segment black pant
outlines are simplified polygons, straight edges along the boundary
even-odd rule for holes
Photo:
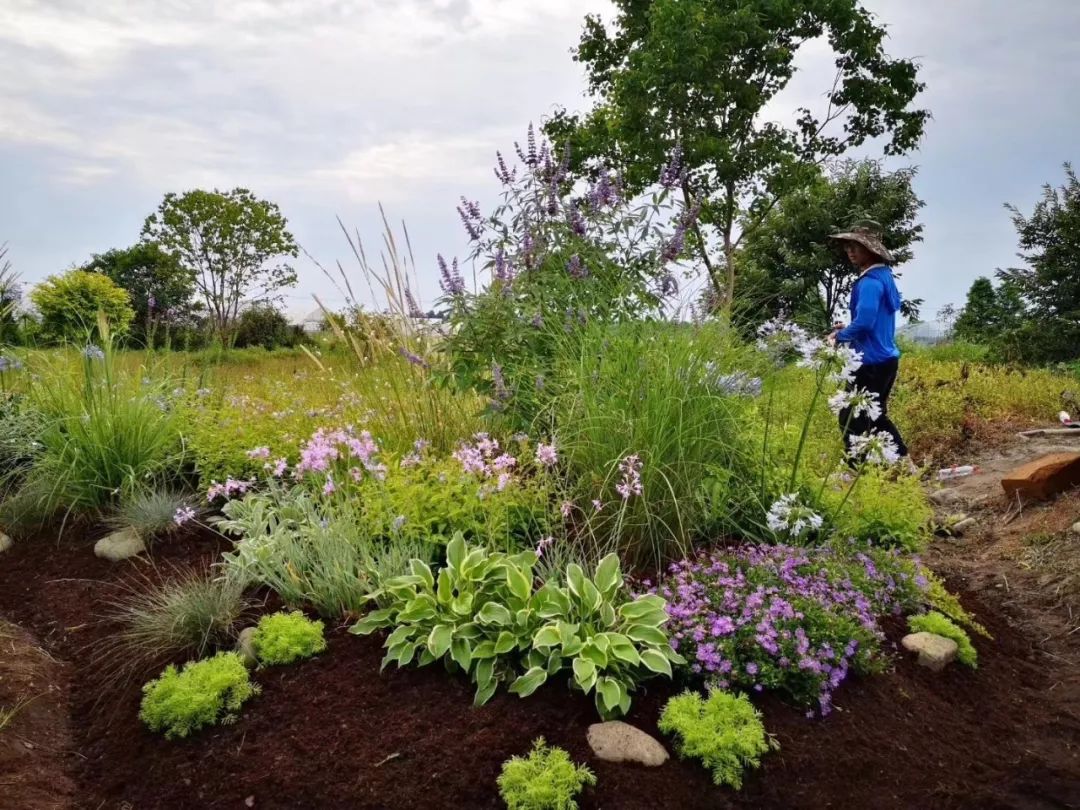
[[[898,429],[888,416],[887,409],[887,401],[898,374],[898,359],[893,359],[880,363],[863,365],[856,370],[854,382],[848,385],[848,389],[857,388],[864,389],[877,394],[881,412],[879,419],[872,420],[863,411],[857,416],[852,417],[848,408],[843,409],[839,415],[839,423],[843,434],[845,449],[850,448],[850,437],[864,435],[875,429],[889,434],[894,440],[901,456],[907,456],[908,451]]]

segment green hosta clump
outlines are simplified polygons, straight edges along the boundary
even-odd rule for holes
[[[501,797],[509,810],[574,810],[578,807],[576,797],[586,785],[596,785],[596,777],[588,767],[575,765],[566,751],[558,747],[547,747],[542,737],[534,741],[534,747],[527,757],[514,757],[504,764],[498,782]]]
[[[308,619],[299,611],[281,612],[264,616],[258,622],[252,641],[256,655],[260,662],[267,665],[288,664],[301,659],[310,657],[325,650],[327,645],[323,634],[324,626],[322,622]]]
[[[239,655],[232,652],[222,652],[211,658],[187,663],[181,671],[174,666],[168,666],[159,678],[144,685],[140,717],[151,730],[164,732],[167,738],[183,737],[206,726],[219,722],[232,722],[243,703],[259,691],[259,687],[251,683],[248,671]]]
[[[681,756],[700,759],[704,765],[712,770],[714,783],[718,785],[729,785],[736,789],[741,788],[743,769],[759,767],[761,756],[777,745],[765,733],[760,714],[745,696],[715,689],[705,700],[699,693],[687,692],[670,699],[662,712],[658,727],[662,732],[677,735],[677,746]]]
[[[576,563],[567,566],[564,587],[551,581],[534,590],[535,552],[527,551],[512,555],[468,547],[459,534],[447,545],[447,565],[435,576],[427,564],[414,559],[410,574],[389,580],[376,596],[388,607],[373,611],[351,631],[363,635],[381,628],[394,628],[387,639],[384,666],[393,661],[402,667],[416,660],[421,666],[443,659],[465,671],[477,685],[476,705],[489,701],[501,682],[510,682],[509,691],[525,697],[562,670],[572,670],[574,684],[592,695],[602,717],[618,716],[630,709],[630,694],[639,682],[656,674],[672,675],[671,665],[684,662],[671,648],[664,627],[668,619],[665,599],[654,595],[628,599],[616,555],[605,556],[590,579]]]
[[[958,648],[957,657],[960,662],[971,668],[977,668],[977,653],[967,633],[948,617],[936,611],[932,611],[925,614],[908,617],[908,624],[912,633],[927,632],[948,638],[956,642]]]

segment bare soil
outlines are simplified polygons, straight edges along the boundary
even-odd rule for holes
[[[208,533],[191,535],[156,549],[153,560],[111,564],[95,558],[85,536],[27,540],[0,557],[0,614],[24,629],[16,634],[19,654],[0,656],[0,706],[11,700],[11,672],[33,672],[31,692],[44,692],[0,738],[0,808],[324,808],[495,808],[501,806],[495,783],[501,764],[541,735],[595,769],[599,783],[582,798],[584,808],[1080,808],[1080,632],[1071,632],[1070,603],[1024,561],[1024,535],[1042,525],[1062,527],[1079,519],[1080,497],[1070,494],[1049,505],[1032,506],[1003,526],[1013,506],[994,494],[995,465],[1018,464],[1042,448],[1029,446],[982,460],[985,476],[957,481],[957,506],[978,517],[976,532],[936,543],[927,557],[993,635],[993,641],[975,637],[980,667],[974,671],[955,665],[935,675],[895,650],[892,671],[878,677],[850,680],[836,694],[837,711],[824,720],[807,720],[802,710],[770,695],[757,700],[780,747],[738,792],[714,787],[700,764],[673,759],[655,770],[595,761],[586,742],[586,728],[597,719],[592,703],[554,682],[526,700],[502,693],[481,709],[473,708],[470,684],[435,667],[379,672],[381,639],[350,636],[343,627],[330,629],[328,651],[307,663],[257,671],[264,692],[249,703],[236,724],[211,728],[186,741],[170,742],[147,731],[137,719],[140,683],[102,679],[103,665],[94,652],[117,629],[101,619],[118,583],[178,564],[204,564],[218,556],[224,542]],[[680,685],[655,682],[636,696],[629,721],[655,736],[658,711]],[[5,753],[11,735],[34,744],[31,755]],[[903,633],[902,622],[887,626],[893,647]]]

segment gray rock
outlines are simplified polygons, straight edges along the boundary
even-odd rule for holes
[[[0,532],[0,553],[4,552],[12,548],[14,544],[12,539],[6,533]]]
[[[1080,521],[1077,522],[1070,527],[1070,532],[1072,535],[1080,537]]]
[[[612,762],[629,762],[651,767],[660,766],[669,759],[669,755],[663,745],[646,733],[626,723],[619,721],[610,721],[591,725],[588,729],[587,738],[591,748],[599,759]]]
[[[930,501],[941,506],[946,506],[956,504],[961,502],[965,499],[965,495],[959,490],[950,488],[943,488],[930,491],[927,496]]]
[[[918,663],[936,672],[940,671],[957,657],[958,646],[956,642],[942,636],[927,632],[920,632],[905,636],[901,642],[904,648],[909,651],[918,653]]]
[[[962,534],[966,531],[973,529],[977,523],[976,519],[972,517],[966,517],[951,526],[952,533],[957,534]]]
[[[115,562],[127,559],[146,551],[146,547],[142,539],[134,528],[126,528],[101,538],[94,546],[94,552],[96,556]]]
[[[258,660],[253,641],[254,634],[256,629],[255,627],[247,627],[240,632],[236,641],[235,648],[236,652],[240,655],[245,665],[249,668],[253,668],[257,666]]]

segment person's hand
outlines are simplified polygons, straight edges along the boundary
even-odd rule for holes
[[[826,338],[828,345],[832,346],[836,345],[837,336],[837,332],[831,332]]]

